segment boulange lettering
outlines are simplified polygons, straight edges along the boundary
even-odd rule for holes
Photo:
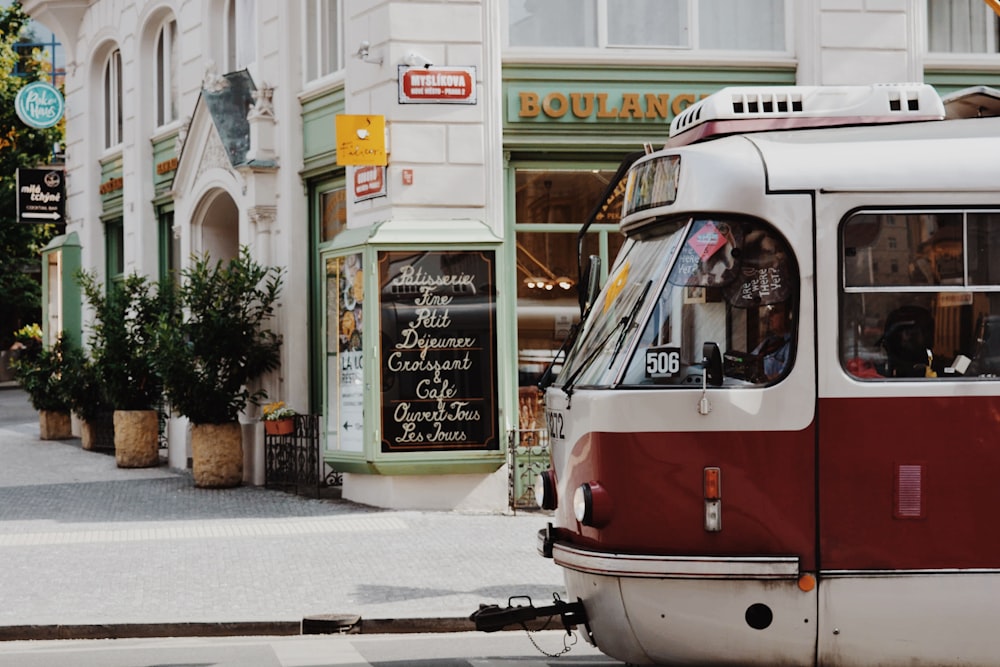
[[[668,120],[677,115],[700,98],[705,98],[706,94],[696,95],[691,93],[631,92],[612,93],[606,92],[570,92],[517,90],[517,115],[511,120],[528,119],[560,119],[565,118],[579,120]]]

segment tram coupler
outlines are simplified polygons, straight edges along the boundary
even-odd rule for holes
[[[477,630],[487,632],[499,631],[510,625],[526,626],[528,622],[541,618],[551,618],[558,615],[564,628],[569,633],[573,627],[582,626],[590,637],[590,631],[586,614],[582,601],[568,602],[562,600],[554,593],[552,605],[538,607],[534,606],[530,596],[514,596],[508,599],[508,607],[502,608],[498,605],[480,605],[479,609],[471,614],[470,618],[475,624]],[[517,600],[526,601],[528,604],[514,604]]]

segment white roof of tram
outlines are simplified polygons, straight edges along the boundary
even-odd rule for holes
[[[930,85],[905,83],[862,86],[783,86],[726,88],[694,104],[673,120],[668,148],[697,145],[712,153],[727,145],[734,157],[744,152],[732,143],[751,141],[766,165],[768,187],[772,190],[905,190],[920,189],[1000,191],[1000,117],[968,118],[977,115],[991,116],[1000,110],[1000,92],[982,86],[961,91],[942,100]]]
[[[787,132],[770,132],[742,136],[757,147],[766,166],[768,185],[771,190],[797,190],[810,189],[855,191],[878,190],[990,190],[1000,192],[1000,118],[938,121]]]

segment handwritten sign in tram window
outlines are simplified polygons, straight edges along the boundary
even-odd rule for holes
[[[382,391],[381,412],[382,452],[470,450],[498,450],[496,387],[495,253],[491,251],[412,251],[379,252],[380,322],[381,346],[380,358]]]
[[[669,278],[671,284],[682,286],[721,286],[733,281],[738,264],[739,249],[742,245],[743,235],[742,227],[737,224],[711,220],[699,220],[694,222],[690,233],[682,247],[675,265]]]

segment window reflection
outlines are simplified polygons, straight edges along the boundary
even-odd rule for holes
[[[346,228],[347,217],[346,212],[346,188],[339,188],[329,192],[323,193],[320,198],[321,204],[321,242],[331,241],[341,231]]]
[[[616,172],[612,169],[583,169],[518,168],[515,172],[515,238],[518,327],[519,381],[522,386],[533,386],[549,364],[579,318],[578,281],[578,232],[594,210]],[[583,256],[601,255],[605,270],[617,254],[624,240],[617,228],[620,212],[620,196],[606,203],[583,243]]]
[[[624,378],[624,385],[701,386],[703,373],[702,361],[703,343],[716,342],[723,354],[724,386],[761,386],[778,381],[792,368],[795,345],[798,274],[795,260],[784,238],[767,224],[751,219],[707,219],[693,219],[668,276],[651,309]]]
[[[842,365],[850,373],[859,379],[988,377],[1000,372],[1000,349],[993,351],[1000,340],[1000,268],[1000,213],[992,211],[962,212],[919,212],[863,213],[854,215],[841,227],[845,293],[842,298],[840,346]]]
[[[888,213],[884,214],[863,214],[853,217],[844,227],[844,263],[845,283],[847,287],[906,285],[930,285],[963,284],[963,227],[961,214],[953,213],[910,214]]]

